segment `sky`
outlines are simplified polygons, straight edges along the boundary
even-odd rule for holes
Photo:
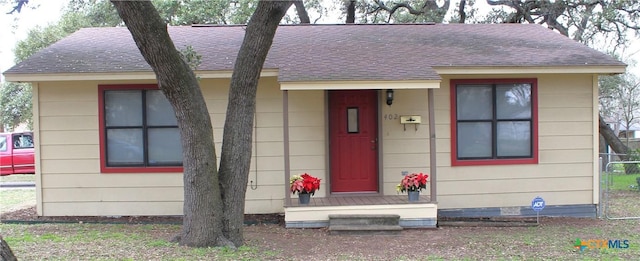
[[[63,7],[68,3],[68,0],[30,0],[26,8],[23,8],[19,14],[8,15],[4,14],[12,8],[8,6],[9,10],[0,10],[0,73],[5,71],[14,65],[13,49],[17,41],[25,39],[29,30],[37,26],[45,26],[58,20],[62,12]],[[626,52],[631,55],[633,60],[640,61],[640,45],[640,41],[634,41],[639,44],[631,44],[635,47]],[[476,1],[476,6],[481,10],[487,10],[490,6],[484,1]],[[321,21],[323,23],[341,23],[335,18],[326,18]],[[640,67],[637,66],[628,68],[637,75],[640,75]],[[5,80],[0,74],[0,82]],[[5,6],[0,6],[1,9]]]
[[[49,23],[56,22],[60,17],[62,8],[69,0],[30,0],[26,8],[23,8],[19,14],[15,13],[11,15],[5,14],[11,10],[11,6],[0,5],[0,8],[8,8],[8,10],[0,10],[0,73],[5,71],[14,65],[14,59],[13,50],[17,41],[25,39],[29,30],[37,26],[45,26]],[[38,8],[32,9],[34,7]]]

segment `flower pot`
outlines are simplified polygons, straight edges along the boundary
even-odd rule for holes
[[[419,199],[420,191],[408,191],[408,201],[411,202],[415,202],[419,201]]]
[[[299,204],[302,205],[308,205],[310,201],[310,198],[311,194],[309,193],[299,193]]]

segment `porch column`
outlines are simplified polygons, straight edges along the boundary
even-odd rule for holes
[[[290,180],[290,162],[289,139],[289,132],[288,97],[288,91],[284,89],[283,94],[283,133],[284,155],[284,161],[285,183],[285,206],[291,205],[291,197],[289,189],[290,188],[289,184]]]
[[[437,202],[436,175],[437,170],[436,163],[436,145],[435,122],[435,115],[434,96],[434,92],[432,88],[428,89],[428,114],[429,134],[430,156],[430,175],[431,179],[430,186],[430,198],[431,202]]]

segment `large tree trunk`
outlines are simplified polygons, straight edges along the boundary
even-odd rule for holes
[[[0,261],[17,261],[17,259],[13,253],[11,249],[7,243],[2,237],[0,234]]]
[[[213,131],[210,117],[196,77],[186,62],[182,60],[167,31],[167,27],[150,1],[125,1],[111,0],[123,20],[127,26],[147,63],[153,68],[160,88],[174,108],[181,136],[183,150],[184,182],[184,212],[182,233],[178,237],[180,244],[199,247],[228,245],[233,246],[230,241],[226,239],[222,231],[222,203],[216,166],[216,158],[213,137]]]
[[[614,131],[603,121],[602,116],[599,116],[599,130],[600,134],[611,147],[621,161],[630,161],[637,160],[637,154],[631,150],[616,136]],[[625,170],[625,174],[634,174],[640,172],[640,167],[636,164],[627,163],[623,165]],[[611,171],[606,169],[605,169],[605,171]],[[614,161],[617,159],[613,159]]]
[[[613,149],[616,154],[620,154],[622,160],[628,160],[628,147],[616,136],[614,132],[606,123],[603,119],[601,115],[599,117],[599,131],[602,136],[608,144]]]
[[[260,1],[247,26],[245,36],[236,60],[230,87],[229,100],[226,115],[220,166],[220,180],[222,187],[222,194],[224,206],[224,234],[235,244],[240,246],[243,242],[243,221],[245,198],[251,158],[253,126],[258,82],[263,65],[273,40],[278,25],[284,15],[293,2],[289,1]]]

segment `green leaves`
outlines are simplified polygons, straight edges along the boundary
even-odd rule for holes
[[[32,125],[32,89],[30,84],[22,83],[3,83],[0,89],[0,124],[7,127],[11,130],[21,123],[27,123],[30,130]]]

